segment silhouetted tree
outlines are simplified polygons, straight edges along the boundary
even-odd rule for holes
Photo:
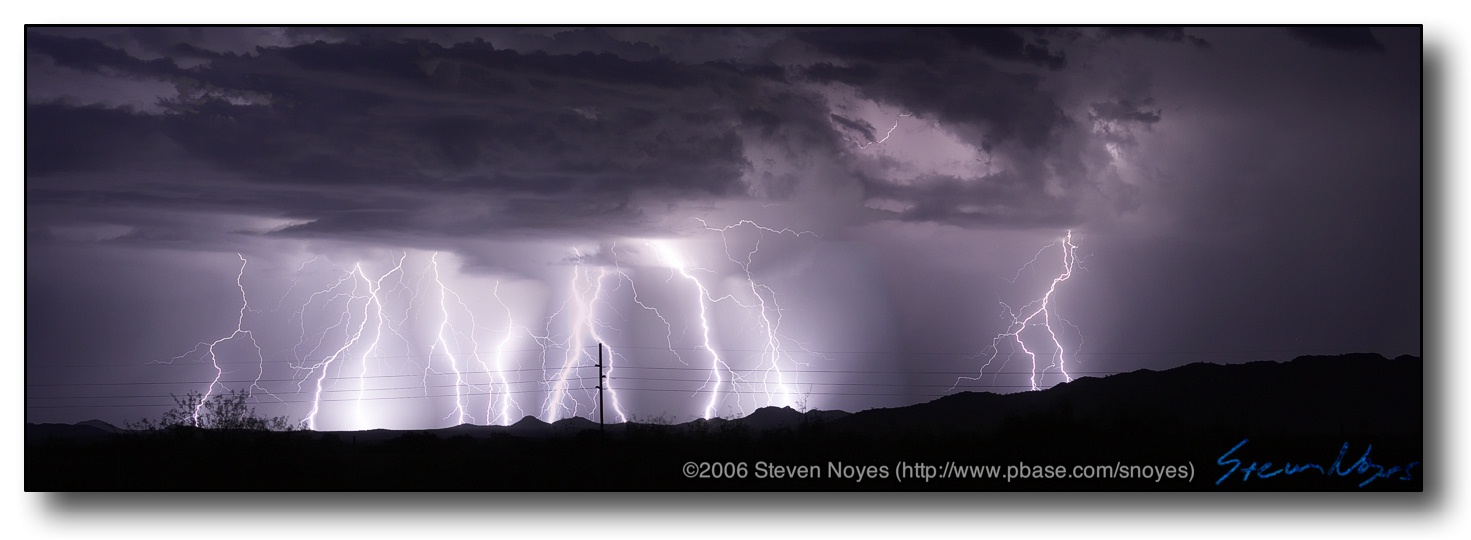
[[[257,415],[255,408],[247,403],[250,394],[242,389],[210,397],[205,401],[203,394],[191,390],[182,397],[170,394],[175,402],[175,407],[163,413],[158,420],[143,418],[138,423],[128,422],[127,427],[134,430],[154,431],[179,426],[190,426],[204,429],[274,431],[290,431],[296,429],[286,416],[262,417]]]

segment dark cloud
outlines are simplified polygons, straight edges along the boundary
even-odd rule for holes
[[[910,63],[846,66],[816,63],[803,72],[811,80],[823,83],[840,83],[857,89],[863,96],[913,113],[918,118],[931,120],[986,155],[1003,157],[1008,164],[1005,196],[1000,196],[979,171],[969,180],[950,179],[937,182],[892,178],[888,169],[863,175],[870,198],[897,201],[909,209],[899,214],[901,219],[943,222],[966,227],[1017,226],[1076,221],[1078,217],[1059,210],[1076,206],[1067,201],[1080,193],[1041,195],[1051,183],[1077,184],[1082,179],[1080,147],[1070,143],[1083,135],[1077,131],[1084,128],[1070,117],[1036,74],[1006,72],[985,62],[960,57],[932,67]],[[1017,197],[1018,191],[1029,191],[1033,196]],[[1040,208],[1030,204],[1047,200]],[[1062,199],[1061,207],[1050,199]],[[982,213],[967,209],[986,208]]]
[[[839,66],[824,62],[820,62],[813,65],[806,67],[804,71],[807,76],[819,82],[838,82],[857,87],[863,87],[880,81],[882,75],[878,69],[870,65],[863,64],[854,66]]]
[[[1028,63],[1054,70],[1063,69],[1067,64],[1065,56],[1062,52],[1054,52],[1048,48],[1049,42],[1044,38],[1036,38],[1030,42],[1017,30],[998,27],[955,27],[945,29],[961,48],[978,50],[993,58]]]
[[[1188,43],[1199,49],[1211,49],[1211,43],[1206,40],[1186,33],[1182,27],[1166,26],[1113,26],[1102,28],[1104,36],[1117,38],[1130,37],[1140,37],[1153,40],[1169,42]]]
[[[1095,117],[1103,120],[1136,122],[1146,124],[1152,124],[1158,122],[1161,118],[1162,110],[1158,109],[1150,110],[1142,108],[1153,104],[1153,99],[1144,99],[1137,103],[1127,99],[1121,99],[1117,101],[1092,104],[1092,113]]]
[[[26,51],[46,55],[59,65],[84,70],[94,71],[109,69],[135,76],[169,77],[181,75],[183,71],[170,60],[165,58],[146,60],[135,58],[122,50],[108,46],[96,40],[81,38],[71,38],[31,32],[26,35]]]
[[[99,117],[34,124],[28,154],[36,158],[38,179],[56,171],[190,160],[242,178],[236,200],[256,202],[275,185],[320,192],[349,186],[410,194],[394,213],[350,211],[353,198],[318,208],[263,202],[258,211],[307,219],[287,233],[432,230],[459,235],[494,229],[505,220],[472,212],[445,219],[446,201],[476,196],[523,223],[573,227],[582,222],[563,213],[543,218],[504,211],[558,204],[633,225],[650,220],[637,206],[653,201],[790,195],[800,179],[789,166],[749,162],[750,149],[759,146],[792,163],[810,163],[809,155],[830,155],[836,168],[852,170],[839,145],[844,138],[871,144],[879,138],[873,122],[832,110],[801,84],[843,83],[869,98],[933,121],[985,153],[1006,157],[1008,179],[1039,193],[1083,168],[1077,131],[1086,127],[1072,120],[1032,67],[1056,71],[1067,67],[1065,54],[1048,39],[1069,35],[1055,30],[980,27],[931,30],[904,28],[803,30],[793,35],[819,53],[849,60],[845,66],[822,61],[803,66],[790,81],[789,69],[766,61],[683,63],[661,57],[657,46],[600,29],[565,31],[541,37],[515,33],[501,41],[522,42],[520,51],[500,47],[480,36],[446,45],[440,41],[468,37],[407,29],[289,29],[260,36],[271,44],[244,53],[193,46],[188,32],[130,32],[126,38],[36,36],[31,51],[72,67],[117,70],[170,83],[178,96],[159,98],[165,114],[111,111],[53,103],[45,114]],[[955,205],[934,206],[927,188],[912,186],[901,193],[876,188],[871,197],[914,197],[907,218],[947,222],[944,208],[991,207],[986,220],[958,210],[952,223],[968,227],[994,225],[1011,215],[1017,225],[1058,220],[1054,206],[1033,217],[1025,207],[999,208],[1036,199],[1000,197],[981,186],[959,190],[942,181],[931,188]],[[1094,114],[1148,122],[1151,114],[1119,101],[1095,107]],[[866,190],[893,183],[881,169],[852,174]],[[143,61],[123,50],[125,43],[172,56]],[[182,70],[174,59],[204,62]],[[103,129],[76,131],[93,123]],[[64,158],[81,151],[86,159]]]
[[[41,70],[27,82],[35,95],[64,97],[30,102],[26,130],[28,200],[50,205],[198,206],[292,219],[297,223],[275,234],[477,234],[542,227],[570,232],[602,219],[618,230],[638,230],[683,203],[790,196],[810,178],[862,192],[861,198],[903,211],[867,215],[985,228],[1080,223],[1095,217],[1083,199],[1100,196],[1121,213],[1138,210],[1143,186],[1121,181],[1113,168],[1166,113],[1147,85],[1069,85],[1069,78],[1088,71],[1086,30],[983,27],[948,28],[710,29],[710,33],[647,28],[541,29],[487,28],[35,28],[27,30],[28,57],[97,76],[157,81],[176,89],[147,110],[69,99],[51,87],[77,84]],[[901,112],[908,128],[943,132],[977,154],[962,165],[936,172],[892,152],[857,148],[880,140]],[[1170,27],[1107,27],[1098,31],[1145,52],[1178,43],[1204,44],[1213,33]],[[214,180],[133,182],[104,178],[127,170],[136,176],[171,169]],[[838,86],[884,110],[885,117],[843,106],[827,91]],[[1299,39],[1336,32],[1379,43],[1367,30],[1334,27],[1292,31]],[[672,44],[698,45],[707,52],[685,55]],[[1131,173],[1161,179],[1165,174],[1144,167]]]
[[[642,41],[626,41],[618,39],[602,28],[580,28],[556,33],[549,37],[546,44],[539,49],[551,54],[578,54],[586,52],[595,52],[611,54],[627,60],[644,61],[660,59],[664,56],[657,47]]]
[[[1032,75],[1003,72],[982,64],[957,63],[942,71],[917,69],[907,66],[888,66],[884,70],[836,67],[818,63],[805,73],[814,80],[821,82],[839,82],[856,87],[867,96],[949,123],[975,127],[982,133],[978,146],[988,149],[1014,141],[1032,149],[1047,145],[1055,132],[1069,121],[1053,97],[1040,87],[1040,79]]]
[[[1287,30],[1293,37],[1301,41],[1314,46],[1338,51],[1368,53],[1382,53],[1386,50],[1384,45],[1376,39],[1368,27],[1333,26],[1319,26],[1315,27],[1292,27]]]
[[[986,163],[1005,161],[1007,170],[999,172],[976,169],[967,174],[905,174],[906,164],[885,161],[859,175],[871,204],[883,208],[902,208],[892,214],[896,219],[945,223],[965,227],[1019,227],[1078,222],[1082,192],[1057,193],[1056,186],[1076,186],[1087,179],[1082,152],[1088,152],[1082,125],[1071,117],[1047,83],[1047,73],[1061,71],[1069,66],[1064,46],[1073,41],[1077,32],[1067,29],[980,27],[955,27],[936,29],[841,29],[801,32],[796,35],[822,53],[837,56],[836,62],[819,57],[800,72],[809,80],[824,84],[841,84],[878,103],[892,106],[922,121],[929,121],[986,155]],[[876,139],[874,126],[845,122],[851,117],[834,112],[833,125],[856,132],[852,139],[871,143]]]
[[[831,114],[830,117],[834,122],[850,130],[858,132],[867,141],[871,142],[876,140],[875,133],[875,127],[870,123],[864,120],[854,120],[835,114]]]
[[[799,32],[795,35],[820,51],[847,60],[857,60],[876,63],[915,62],[930,64],[944,61],[973,50],[988,59],[1027,64],[1054,70],[1063,69],[1067,64],[1065,54],[1051,49],[1045,30],[981,26],[934,28],[841,28]]]
[[[27,111],[25,156],[27,179],[37,180],[57,173],[75,171],[96,171],[142,161],[139,157],[151,153],[150,140],[160,138],[159,119],[138,114],[128,109],[93,105],[76,107],[57,103],[29,105]]]
[[[27,37],[44,35],[93,40],[138,58],[153,59],[161,57],[178,58],[191,54],[198,56],[201,51],[213,54],[231,53],[236,54],[250,54],[260,47],[276,47],[297,45],[325,39],[336,40],[332,33],[309,27],[236,27],[232,26],[200,27],[158,26],[128,27],[102,26],[68,27],[36,27],[28,28]]]
[[[231,187],[247,194],[270,190],[270,184],[310,191],[352,187],[412,193],[407,199],[484,197],[505,208],[504,218],[418,219],[404,212],[431,211],[441,205],[399,209],[397,214],[330,211],[331,205],[318,209],[312,222],[292,231],[310,231],[418,228],[443,225],[446,233],[467,234],[509,221],[555,227],[558,220],[579,221],[566,212],[532,213],[559,205],[595,216],[640,216],[631,206],[638,197],[743,197],[748,193],[745,136],[784,138],[803,115],[822,118],[815,102],[804,112],[787,105],[781,116],[767,111],[777,102],[801,103],[766,91],[766,82],[782,76],[774,66],[688,65],[661,59],[633,62],[611,54],[522,54],[479,41],[445,47],[422,41],[392,42],[374,39],[259,49],[253,54],[204,54],[186,47],[183,54],[210,57],[210,64],[183,72],[166,59],[144,62],[92,39],[36,36],[31,51],[80,68],[106,66],[177,81],[181,96],[163,101],[168,113],[159,115],[102,107],[49,103],[32,107],[27,130],[31,179],[39,185],[53,173],[151,164],[183,158],[250,179]],[[311,215],[313,209],[285,202],[274,205],[292,215]],[[260,197],[245,195],[240,198],[271,206]],[[802,146],[823,141],[807,134]]]
[[[794,36],[819,51],[843,59],[880,63],[903,62],[931,62],[953,54],[939,33],[913,28],[861,28],[847,27],[841,28],[801,31]]]
[[[875,181],[869,184],[869,195],[881,200],[903,201],[905,207],[896,211],[898,219],[909,221],[932,222],[980,228],[1066,227],[1076,224],[1076,200],[1050,196],[1034,182],[1014,173],[1001,173],[982,177],[964,178],[949,176],[937,176],[922,178],[910,183]]]
[[[496,48],[510,50],[525,54],[538,52],[553,55],[577,55],[583,53],[606,54],[632,61],[646,61],[666,59],[668,55],[657,46],[638,38],[623,39],[628,32],[608,27],[561,29],[511,28],[443,27],[324,27],[320,28],[290,28],[291,35],[323,37],[324,41],[336,43],[356,43],[368,41],[385,41],[389,42],[420,41],[446,47],[477,42],[493,44]]]
[[[1006,310],[1034,300],[1028,280],[1047,284],[1057,250],[1037,251],[1070,228],[1087,267],[1061,288],[1058,306],[1084,341],[1078,359],[1101,371],[1167,366],[1202,359],[1158,352],[1272,350],[1419,352],[1421,65],[1418,28],[1330,29],[1129,27],[1093,28],[310,28],[40,27],[27,27],[26,165],[27,367],[80,357],[134,364],[168,358],[239,323],[239,253],[251,260],[242,280],[253,301],[246,325],[282,325],[287,348],[300,340],[301,324],[254,302],[296,302],[295,280],[320,265],[319,279],[359,261],[376,268],[407,256],[418,266],[405,283],[422,282],[433,250],[468,302],[503,311],[484,290],[504,277],[507,307],[545,315],[568,301],[570,265],[629,265],[629,280],[610,276],[605,292],[628,342],[657,345],[693,337],[694,292],[651,247],[667,241],[713,286],[739,285],[743,260],[782,300],[783,331],[821,351],[893,351],[865,360],[886,373],[971,370]],[[711,313],[725,346],[739,347],[753,320],[727,301]],[[822,235],[770,234],[742,225],[723,238],[713,228],[747,219]],[[636,281],[640,298],[669,316],[668,327],[625,298]],[[79,324],[100,329],[87,340],[66,339]],[[1232,360],[1282,360],[1275,354],[1229,355]],[[1383,54],[1337,56],[1312,47]],[[957,351],[953,359],[913,354],[923,351]],[[63,371],[44,384],[74,381]]]
[[[201,174],[229,178],[205,192],[190,186],[119,185],[100,191],[114,198],[131,191],[150,204],[239,204],[243,210],[301,220],[282,234],[391,233],[407,230],[469,236],[520,224],[574,231],[593,215],[631,230],[657,221],[657,216],[681,202],[790,196],[816,166],[861,189],[868,200],[888,200],[907,210],[889,216],[975,227],[1076,223],[1086,220],[1084,198],[1102,196],[1124,212],[1138,207],[1137,188],[1114,180],[1103,144],[1130,146],[1165,114],[1143,90],[1093,93],[1085,101],[1059,93],[1081,30],[993,27],[718,30],[709,38],[655,29],[293,28],[280,29],[35,29],[28,33],[28,52],[65,68],[166,82],[177,94],[158,97],[157,112],[55,100],[32,104],[27,129],[28,177],[40,187],[53,175],[187,163]],[[837,86],[945,132],[979,154],[969,171],[919,171],[892,156],[868,161],[851,144],[874,144],[890,124],[838,106],[824,89]],[[1107,27],[1102,35],[1141,42],[1207,43],[1177,27]],[[720,43],[726,57],[700,62],[674,61],[670,43]],[[559,207],[579,210],[540,216],[535,212]],[[41,96],[49,81],[41,76],[33,83]]]

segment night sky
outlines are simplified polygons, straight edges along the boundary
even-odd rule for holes
[[[312,28],[30,28],[25,31],[25,345],[27,422],[123,421],[159,415],[183,392],[249,391],[260,409],[323,429],[412,428],[596,416],[596,342],[611,346],[609,420],[739,415],[764,405],[850,410],[906,405],[960,390],[1010,392],[1124,371],[1356,352],[1422,354],[1421,29],[1417,28]],[[1048,292],[1049,325],[1005,336]]]

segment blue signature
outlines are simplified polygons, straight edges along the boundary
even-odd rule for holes
[[[1348,442],[1344,443],[1337,456],[1331,464],[1305,463],[1296,464],[1289,462],[1275,468],[1272,462],[1259,463],[1254,461],[1243,467],[1241,459],[1228,459],[1239,449],[1247,443],[1249,439],[1244,439],[1217,459],[1217,464],[1231,468],[1216,481],[1217,486],[1239,471],[1243,483],[1254,476],[1263,479],[1281,475],[1289,476],[1309,471],[1313,471],[1323,475],[1336,476],[1362,475],[1369,474],[1357,487],[1363,487],[1377,479],[1384,478],[1405,481],[1413,480],[1412,471],[1421,462],[1415,461],[1402,467],[1397,465],[1388,467],[1373,462],[1368,458],[1373,445],[1368,446],[1360,457],[1345,469],[1342,465],[1350,447]]]

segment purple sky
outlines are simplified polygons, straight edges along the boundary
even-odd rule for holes
[[[610,343],[620,416],[729,416],[767,404],[855,410],[928,401],[968,374],[985,374],[970,390],[1015,391],[1029,387],[1031,362],[1005,334],[1012,310],[1040,298],[1063,269],[1061,240],[1070,232],[1078,264],[1049,300],[1065,367],[1074,377],[1206,361],[1286,360],[1301,354],[1421,354],[1421,36],[1419,28],[850,28],[562,29],[540,28],[31,28],[26,31],[26,352],[28,421],[124,420],[160,414],[172,393],[252,389],[263,410],[327,429],[434,426],[590,415],[595,381],[573,380],[559,398],[558,378],[596,376],[564,347]],[[1030,328],[1022,340],[1038,354],[1040,387],[1065,380],[1046,329]],[[249,332],[215,348],[222,375],[196,344],[228,337],[238,326]],[[242,319],[237,274],[251,305]]]

